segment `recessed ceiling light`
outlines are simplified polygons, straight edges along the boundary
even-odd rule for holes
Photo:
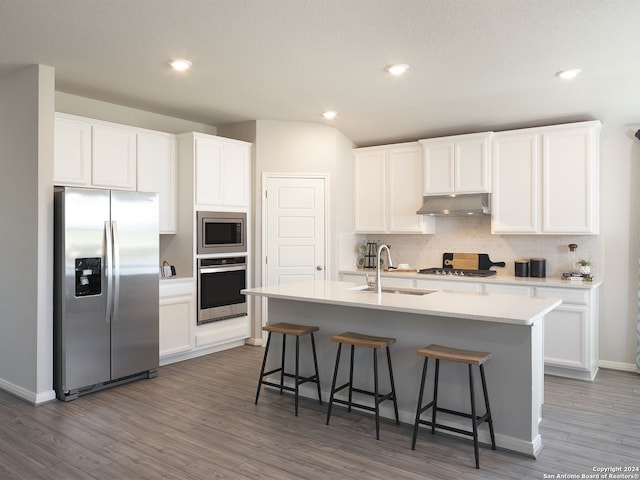
[[[333,111],[327,111],[323,113],[323,117],[328,120],[332,120],[333,119],[337,116],[337,112]]]
[[[409,68],[409,65],[405,64],[393,64],[385,67],[385,70],[392,74],[393,75],[401,75],[405,73]]]
[[[189,61],[184,59],[178,59],[170,61],[170,66],[174,69],[178,71],[184,71],[188,69],[192,66],[192,62]]]
[[[581,72],[581,70],[577,68],[574,68],[570,69],[566,69],[556,72],[556,76],[557,76],[565,80],[569,80],[573,79],[578,76]]]

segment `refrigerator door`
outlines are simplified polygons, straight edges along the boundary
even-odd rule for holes
[[[54,377],[56,392],[69,391],[110,380],[110,323],[107,317],[108,273],[106,262],[106,240],[105,225],[108,225],[110,204],[108,191],[74,188],[66,188],[55,191],[55,263],[54,340],[56,344],[54,364]]]
[[[159,360],[159,203],[158,194],[127,191],[111,191],[111,219],[114,248],[114,300],[111,327],[111,376],[115,379],[158,368]]]

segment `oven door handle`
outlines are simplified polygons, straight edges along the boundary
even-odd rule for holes
[[[216,267],[200,268],[199,271],[200,274],[221,273],[226,272],[239,271],[246,270],[246,266],[233,266],[229,267]]]

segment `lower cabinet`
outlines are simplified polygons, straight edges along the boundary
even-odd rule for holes
[[[536,288],[536,296],[562,298],[563,303],[545,317],[544,333],[545,363],[545,373],[549,374],[581,379],[592,380],[598,372],[598,289]]]
[[[251,323],[249,316],[229,319],[198,326],[197,322],[196,281],[192,278],[175,278],[160,281],[159,294],[159,341],[160,365],[165,365],[238,346],[244,345],[247,338],[250,337]]]

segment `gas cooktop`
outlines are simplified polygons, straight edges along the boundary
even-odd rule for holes
[[[418,271],[419,274],[439,275],[448,276],[459,276],[482,277],[487,277],[495,274],[498,272],[491,270],[470,270],[466,269],[444,268],[427,268],[419,270]]]

